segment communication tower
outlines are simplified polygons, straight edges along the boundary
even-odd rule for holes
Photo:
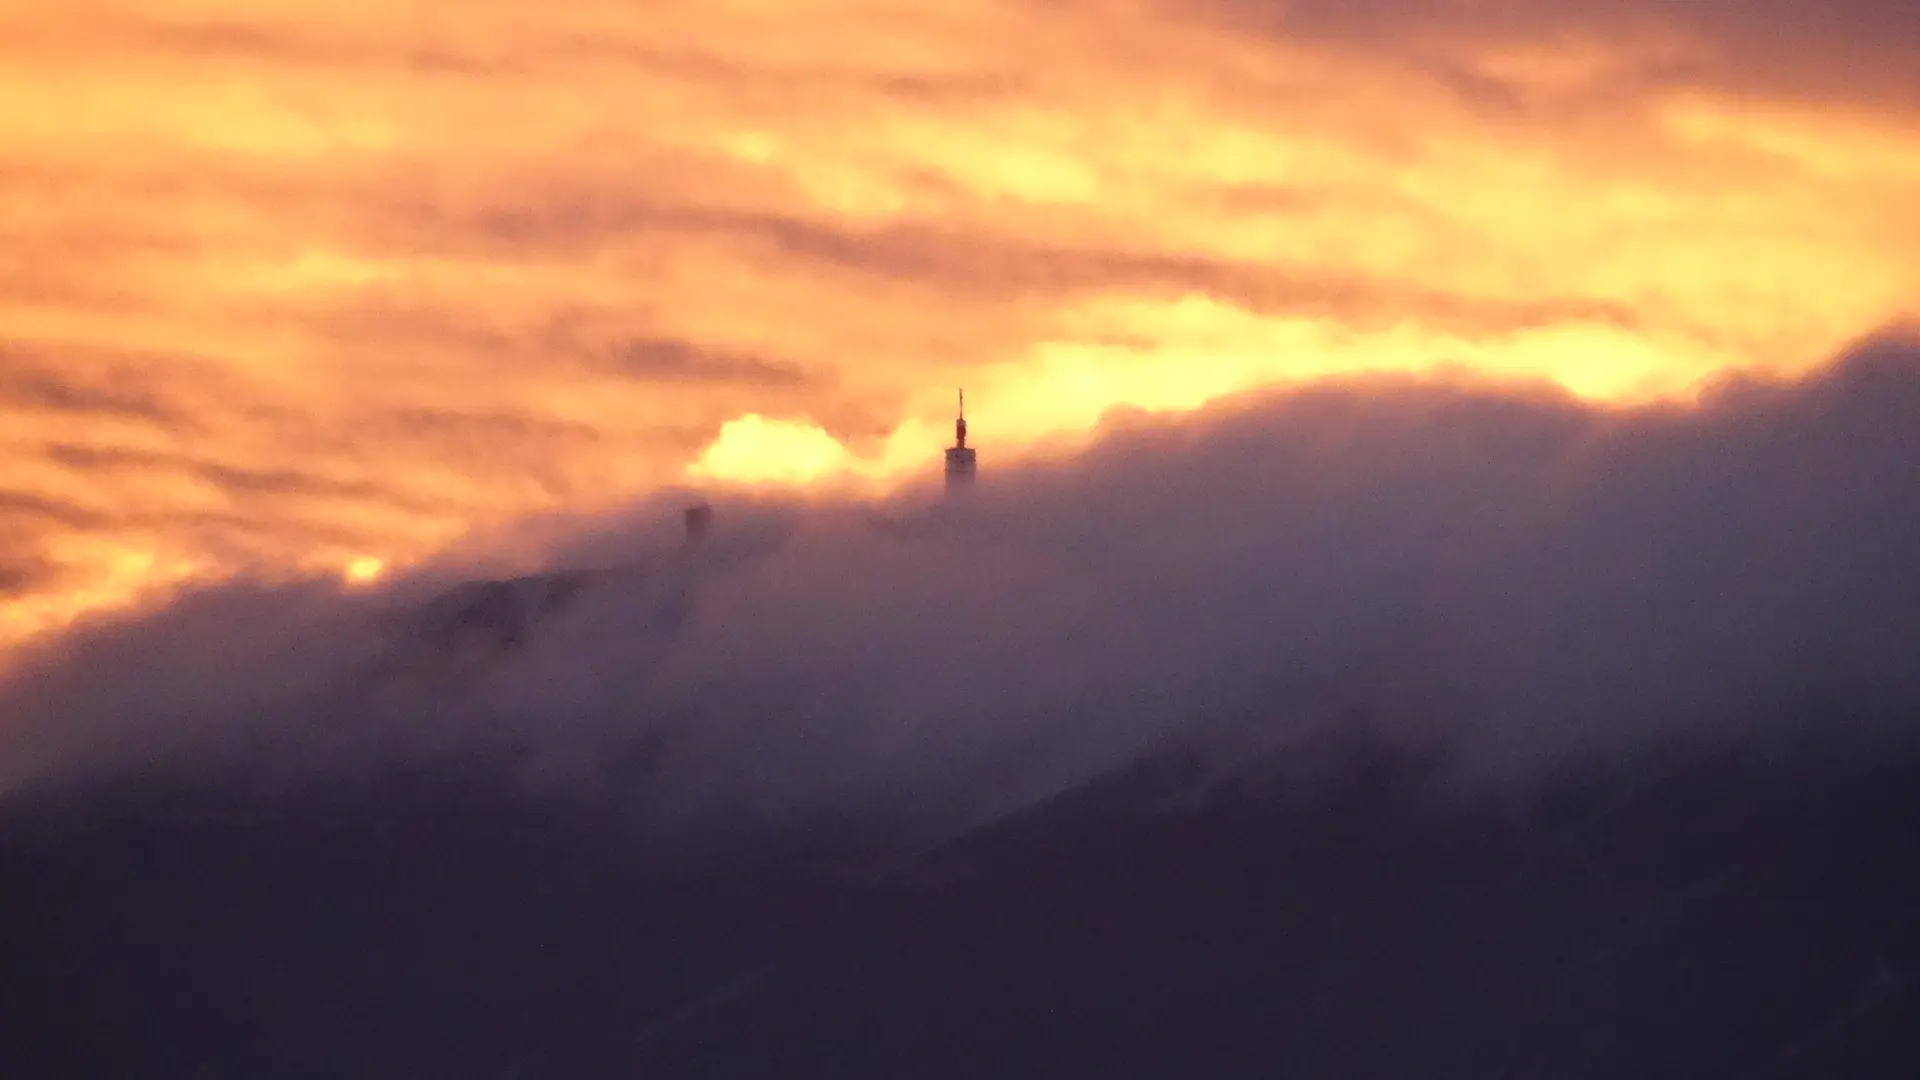
[[[976,470],[976,451],[967,446],[967,425],[964,414],[964,389],[959,394],[959,411],[955,424],[955,445],[945,450],[945,484],[948,491],[973,484]]]

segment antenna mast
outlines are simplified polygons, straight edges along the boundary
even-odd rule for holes
[[[946,487],[950,492],[959,487],[971,484],[974,478],[976,463],[976,451],[966,445],[967,425],[964,413],[965,400],[963,387],[959,392],[959,410],[955,423],[955,445],[945,451],[945,475]]]

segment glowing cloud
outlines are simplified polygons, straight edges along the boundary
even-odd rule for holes
[[[1724,369],[1802,371],[1859,334],[1920,309],[1920,128],[1907,8],[1880,0],[1485,4],[1110,0],[780,0],[632,5],[485,0],[438,21],[376,3],[223,5],[86,0],[0,12],[0,561],[0,620],[17,639],[191,573],[337,570],[366,551],[404,562],[526,513],[597,510],[687,478],[750,483],[887,482],[935,473],[954,384],[978,387],[980,439],[996,463],[1087,433],[1110,406],[1185,410],[1236,389],[1362,371],[1468,368],[1616,400],[1680,394]],[[157,553],[146,572],[120,560],[134,550]]]
[[[379,580],[386,570],[385,560],[369,556],[354,558],[344,569],[343,576],[350,585],[369,585]]]
[[[849,469],[854,459],[845,447],[816,425],[790,421],[768,419],[755,413],[725,423],[717,438],[688,469],[690,477],[750,484],[799,483],[829,477]]]

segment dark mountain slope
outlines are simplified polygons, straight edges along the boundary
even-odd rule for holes
[[[346,799],[260,800],[198,792],[14,808],[0,853],[0,986],[8,1077],[739,1076],[1785,1077],[1920,1076],[1920,758],[1793,766],[1716,757],[1649,778],[1585,779],[1523,805],[1431,797],[1419,768],[1363,752],[1304,787],[1249,774],[1225,783],[1171,752],[862,881],[845,871],[865,857],[850,828],[809,828],[668,852],[642,845],[615,817],[495,798],[488,787],[408,781]]]

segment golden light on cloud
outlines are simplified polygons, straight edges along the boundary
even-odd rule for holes
[[[11,648],[65,627],[91,613],[136,605],[163,597],[169,589],[205,573],[207,568],[184,558],[165,559],[151,551],[119,547],[110,542],[95,543],[83,539],[62,546],[87,572],[79,582],[64,588],[35,591],[0,606],[0,658]]]
[[[351,585],[369,585],[379,580],[385,572],[386,564],[384,560],[370,556],[363,556],[352,559],[344,568],[343,577]]]
[[[755,413],[725,423],[716,439],[688,469],[690,477],[753,484],[797,484],[832,476],[848,469],[853,462],[847,448],[822,429],[812,424],[767,419]]]
[[[1084,434],[1113,406],[1179,411],[1242,389],[1361,372],[1459,370],[1557,383],[1608,401],[1681,394],[1728,368],[1801,371],[1860,334],[1920,308],[1920,109],[1920,82],[1902,48],[1914,18],[1869,0],[1736,6],[1569,0],[1522,11],[1475,4],[1112,0],[669,0],[649,5],[480,0],[443,15],[390,4],[88,0],[0,10],[0,634],[16,642],[188,576],[326,567],[353,582],[437,550],[471,529],[550,509],[594,510],[674,482],[884,484],[937,476],[955,385],[970,387],[978,439],[996,463]]]

